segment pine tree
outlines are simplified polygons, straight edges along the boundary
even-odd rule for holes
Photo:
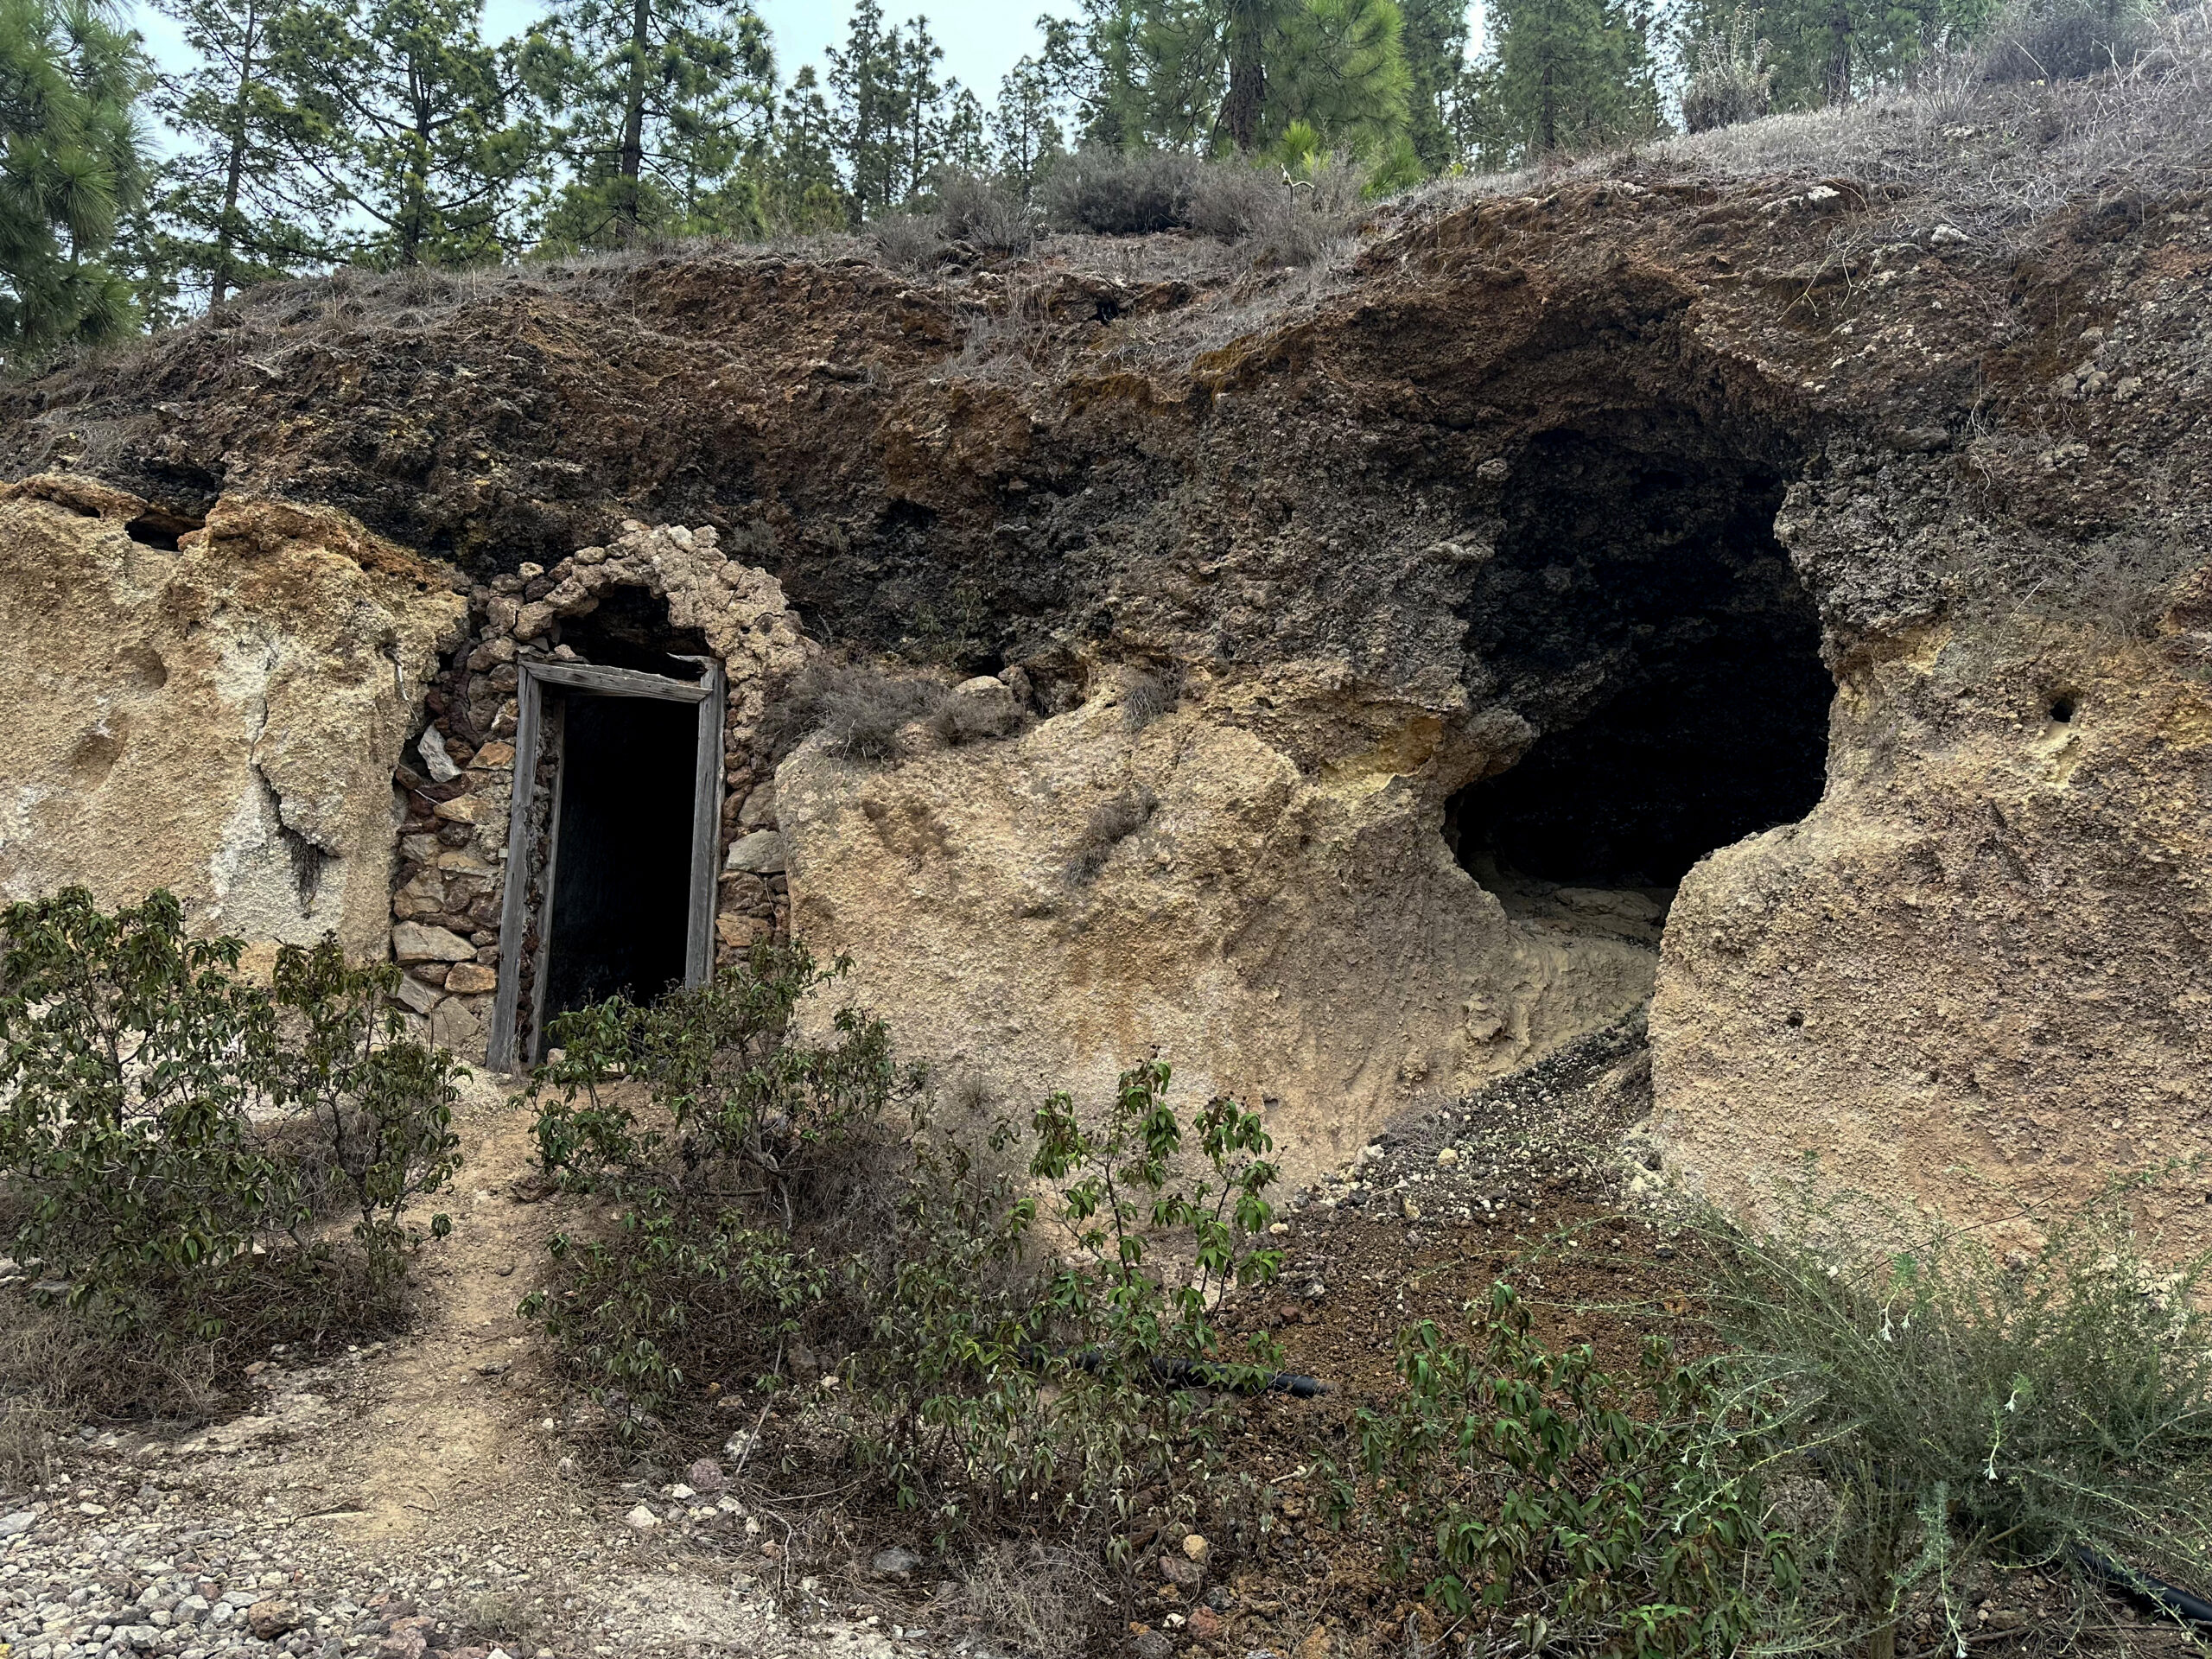
[[[811,65],[803,65],[784,92],[761,162],[764,213],[772,223],[798,232],[820,232],[845,225],[849,215],[837,168],[837,128]]]
[[[773,67],[766,29],[749,10],[709,0],[557,0],[552,17],[532,29],[524,54],[524,67],[540,101],[562,121],[556,137],[573,172],[547,225],[548,239],[584,245],[628,245],[647,229],[681,224],[685,197],[702,200],[727,181],[709,175],[714,159],[734,157],[772,103]]]
[[[1402,50],[1401,15],[1394,0],[1141,0],[1135,40],[1146,136],[1170,145],[1197,143],[1249,153],[1277,143],[1294,121],[1307,123],[1325,146],[1371,155],[1386,149],[1406,130],[1410,81]]]
[[[104,0],[0,0],[0,346],[16,354],[67,340],[95,341],[130,332],[138,319],[130,282],[105,262],[123,217],[137,207],[148,177],[135,104],[150,82],[150,71],[135,33],[124,29]]]
[[[1650,17],[1631,0],[1491,0],[1490,16],[1496,45],[1491,58],[1478,68],[1477,143],[1484,163],[1498,167],[1523,162],[1559,152],[1640,137],[1660,130],[1657,65],[1650,49]]]
[[[899,138],[906,115],[899,97],[901,78],[897,31],[886,27],[877,0],[860,0],[855,10],[844,48],[828,51],[837,139],[856,220],[888,212],[898,200]]]
[[[1141,78],[1143,22],[1137,0],[1084,0],[1084,17],[1078,24],[1046,14],[1037,21],[1045,40],[1039,57],[1056,99],[1067,101],[1074,106],[1073,128],[1079,144],[1114,150],[1128,149],[1143,142],[1148,99]]]
[[[296,160],[299,119],[277,73],[282,29],[297,13],[296,0],[156,0],[161,10],[177,22],[200,63],[181,75],[163,78],[155,107],[188,145],[162,166],[154,207],[161,252],[143,257],[159,263],[188,289],[204,289],[209,307],[219,307],[235,289],[293,273],[326,257],[325,227],[335,204],[321,181]]]
[[[929,33],[926,17],[917,16],[894,34],[893,56],[899,124],[892,192],[899,201],[910,201],[922,193],[929,178],[944,160],[947,88],[934,78],[944,52]]]
[[[990,119],[991,134],[995,142],[995,168],[999,174],[1029,201],[1041,176],[1064,147],[1054,73],[1046,60],[1025,54],[1003,78]]]
[[[479,0],[346,0],[301,8],[279,28],[283,72],[297,117],[296,158],[321,180],[345,213],[365,226],[350,239],[353,257],[393,267],[464,264],[499,254],[518,238],[504,221],[519,182],[536,158],[535,133],[507,118],[517,71],[480,38]]]
[[[1432,175],[1443,171],[1456,157],[1449,124],[1452,104],[1463,71],[1468,39],[1467,10],[1463,0],[1400,0],[1402,24],[1401,43],[1408,75],[1408,134],[1424,171]]]

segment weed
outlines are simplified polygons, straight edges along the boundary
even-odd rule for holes
[[[2081,1548],[2133,1567],[2203,1581],[2212,1579],[2212,1318],[2202,1304],[2206,1258],[2160,1273],[2145,1259],[2120,1194],[2054,1231],[2037,1249],[2005,1260],[1972,1235],[1942,1226],[1924,1230],[1854,1194],[1821,1194],[1808,1173],[1788,1227],[1777,1237],[1736,1238],[1713,1228],[1721,1275],[1712,1301],[1720,1333],[1733,1344],[1737,1395],[1764,1419],[1757,1434],[1770,1470],[1821,1484],[1833,1497],[1833,1525],[1806,1547],[1806,1560],[1838,1586],[1846,1633],[1863,1639],[1871,1659],[1887,1659],[1905,1595],[1930,1594],[1955,1643],[1964,1643],[1965,1576],[1977,1562],[2069,1568]],[[1849,1241],[1916,1234],[1917,1243],[1877,1252]]]
[[[1181,696],[1180,674],[1173,671],[1164,675],[1139,672],[1126,677],[1120,690],[1119,699],[1126,728],[1134,731],[1141,729],[1175,709]]]
[[[1095,880],[1117,846],[1146,826],[1157,808],[1157,795],[1147,786],[1132,784],[1092,810],[1086,821],[1068,867],[1068,879],[1072,885],[1084,885]]]
[[[1758,37],[1757,15],[1738,6],[1712,33],[1692,46],[1692,70],[1681,97],[1685,129],[1694,134],[1763,118],[1770,111],[1772,69],[1766,62],[1767,42]]]
[[[1554,1351],[1530,1335],[1528,1308],[1511,1287],[1500,1282],[1476,1314],[1479,1343],[1449,1340],[1428,1321],[1399,1337],[1402,1399],[1387,1408],[1363,1408],[1355,1420],[1362,1470],[1373,1484],[1365,1511],[1395,1575],[1427,1574],[1426,1594],[1445,1613],[1531,1653],[1550,1649],[1656,1658],[1731,1651],[1771,1623],[1770,1603],[1794,1590],[1797,1569],[1785,1539],[1762,1526],[1760,1497],[1724,1416],[1727,1396],[1712,1366],[1686,1364],[1655,1339],[1633,1379],[1600,1370],[1587,1344]],[[1339,1525],[1363,1500],[1343,1470],[1326,1470]]]
[[[930,721],[940,712],[951,693],[935,680],[896,677],[865,665],[824,662],[810,664],[794,679],[777,710],[779,744],[790,745],[809,732],[821,732],[835,752],[857,760],[880,760],[899,753],[900,732],[912,722]]]

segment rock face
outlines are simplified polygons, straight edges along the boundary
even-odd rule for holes
[[[1659,1134],[1671,1165],[1697,1189],[1742,1212],[1778,1220],[1803,1157],[1815,1154],[1832,1180],[1996,1230],[2029,1230],[2097,1197],[2115,1176],[2199,1154],[2212,1138],[2212,969],[2205,944],[2212,927],[2212,713],[2196,664],[2201,599],[2169,611],[2148,642],[2082,628],[2021,626],[1974,633],[1938,624],[1859,659],[1845,682],[1827,797],[1807,819],[1719,851],[1689,875],[1669,920],[1651,1023]],[[2174,1249],[2212,1244],[2201,1183],[2150,1200]]]
[[[2154,181],[2000,229],[1942,196],[2076,92],[1995,86],[1986,116],[1897,139],[1936,149],[1885,181],[1813,177],[1802,161],[1570,173],[1541,196],[1433,194],[1299,275],[1179,238],[945,268],[925,283],[866,260],[702,253],[489,275],[442,294],[430,276],[270,286],[123,366],[95,364],[0,392],[0,464],[19,477],[65,467],[122,486],[25,484],[6,505],[9,660],[35,690],[13,721],[3,879],[22,893],[90,870],[113,896],[162,879],[245,931],[440,928],[474,950],[420,949],[405,996],[436,1033],[481,1039],[518,662],[613,639],[614,592],[639,584],[733,670],[714,932],[724,960],[789,922],[858,963],[859,988],[913,1054],[984,1074],[1010,1094],[1099,1085],[1156,1042],[1191,1085],[1270,1099],[1294,1168],[1311,1167],[1408,1108],[1534,1057],[1636,1001],[1651,982],[1657,1139],[1674,1179],[1756,1211],[1806,1149],[1849,1180],[1987,1220],[2023,1202],[2058,1207],[2202,1137],[2209,1029],[2202,835],[2212,505],[2212,218],[2201,194]],[[371,778],[410,731],[423,657],[460,601],[297,528],[217,538],[235,503],[281,497],[334,507],[466,571],[468,648],[440,665],[408,795],[404,879],[374,899],[393,826]],[[944,728],[879,760],[770,738],[781,698],[823,645],[960,688]],[[172,555],[130,537],[207,518]]]
[[[1518,731],[1447,721],[1452,707],[1360,695],[1339,671],[1293,667],[1254,683],[1186,689],[1185,705],[1133,728],[1126,685],[1002,742],[927,752],[893,768],[843,761],[814,744],[778,774],[779,811],[791,846],[795,926],[822,954],[850,953],[858,1001],[894,1014],[901,1043],[1024,1102],[1064,1086],[1097,1099],[1150,1044],[1171,1057],[1192,1104],[1223,1091],[1262,1103],[1293,1174],[1313,1173],[1356,1150],[1365,1130],[1414,1102],[1454,1095],[1624,1012],[1648,995],[1656,960],[1648,947],[1522,925],[1455,861],[1439,832],[1445,796],[1490,757],[1481,739],[1514,747]],[[1270,728],[1280,705],[1302,711],[1289,737]]]
[[[226,497],[200,527],[177,537],[138,499],[77,479],[35,479],[0,490],[0,668],[10,690],[0,701],[0,892],[15,899],[82,882],[107,904],[136,902],[156,887],[174,889],[203,925],[262,943],[311,943],[329,929],[356,955],[381,955],[388,916],[395,813],[391,777],[442,639],[455,631],[464,607],[446,575],[334,512]]]

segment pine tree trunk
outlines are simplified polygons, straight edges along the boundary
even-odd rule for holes
[[[237,205],[242,181],[246,142],[246,100],[251,89],[257,14],[249,9],[241,53],[240,67],[232,108],[229,149],[211,279],[210,311],[221,306],[229,290],[234,257]]]
[[[1252,0],[1244,0],[1231,6],[1230,16],[1230,81],[1220,121],[1238,151],[1249,152],[1258,142],[1264,92],[1264,73],[1261,35],[1262,7]]]
[[[1548,56],[1541,73],[1538,120],[1538,142],[1541,154],[1548,156],[1556,150],[1558,144],[1558,115],[1554,64]]]
[[[1828,16],[1829,53],[1826,71],[1826,96],[1831,105],[1848,104],[1852,96],[1852,23],[1847,0],[1831,0]]]
[[[624,120],[617,162],[619,199],[616,212],[625,245],[633,240],[640,223],[640,184],[643,155],[643,126],[645,96],[645,64],[650,21],[650,0],[633,0],[629,78],[626,91]]]

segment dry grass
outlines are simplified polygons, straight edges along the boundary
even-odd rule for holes
[[[1782,175],[1806,179],[1840,176],[1893,189],[1903,213],[1930,227],[1944,221],[1978,238],[1996,239],[2075,203],[2124,197],[2155,197],[2202,188],[2212,180],[2212,5],[2201,3],[2158,20],[2156,44],[2131,65],[2077,81],[1992,80],[1989,63],[1977,54],[1948,59],[1929,68],[1918,86],[1843,107],[1775,117],[1662,143],[1642,153],[1645,162],[1722,183]],[[1599,176],[1621,167],[1624,157],[1616,153],[1585,160],[1554,176]],[[1525,188],[1528,175],[1492,186]]]
[[[939,1604],[951,1618],[988,1635],[1020,1643],[1024,1652],[1072,1654],[1084,1649],[1100,1611],[1111,1611],[1116,1604],[1102,1567],[1073,1552],[1007,1543],[987,1550],[959,1567],[941,1592]]]
[[[86,1421],[112,1420],[156,1403],[165,1414],[192,1418],[207,1414],[214,1400],[213,1351],[194,1344],[164,1355],[124,1349],[63,1308],[41,1306],[17,1291],[0,1292],[0,1492],[23,1490],[44,1479],[58,1440]]]

